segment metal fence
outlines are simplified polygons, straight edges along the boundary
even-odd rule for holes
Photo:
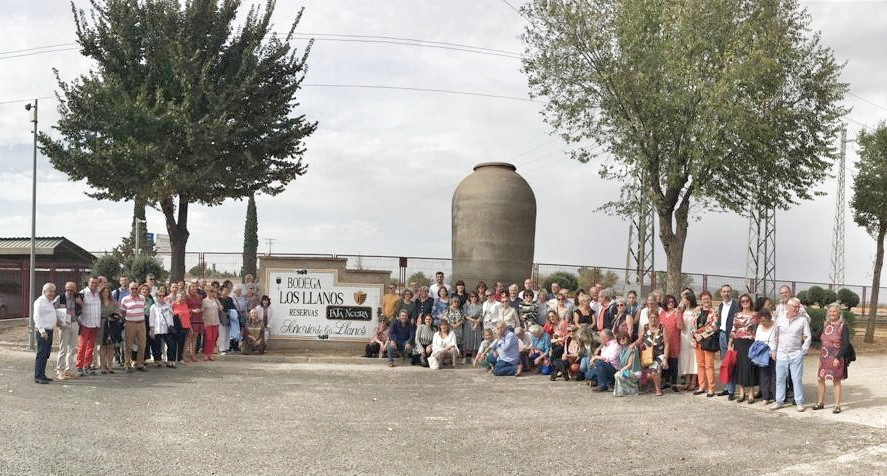
[[[392,278],[402,285],[422,275],[431,282],[437,271],[442,271],[450,279],[452,272],[452,261],[448,258],[384,256],[378,255],[274,253],[273,256],[323,257],[346,258],[348,268],[390,271]],[[640,289],[634,284],[626,282],[626,269],[590,265],[535,263],[532,268],[530,279],[541,285],[545,278],[557,272],[564,272],[576,276],[579,286],[585,288],[594,283],[602,283],[623,294],[630,289],[638,290],[642,296],[652,287],[650,282]],[[242,254],[238,252],[188,252],[184,258],[187,278],[204,277],[210,279],[225,279],[240,280],[242,271]],[[728,284],[738,291],[745,292],[750,283],[746,277],[713,274],[683,273],[682,284],[699,292],[706,289],[714,294],[723,284]],[[19,290],[16,294],[21,296],[21,286],[27,288],[26,273],[12,265],[0,268],[0,291],[14,287]],[[38,282],[52,281],[61,284],[66,280],[77,280],[76,276],[66,270],[37,270]],[[861,302],[854,310],[863,315],[867,312],[872,287],[862,285],[844,285],[860,296]],[[796,294],[813,286],[836,289],[827,283],[786,280],[776,280],[776,284],[788,284]],[[665,272],[656,273],[652,288],[662,288]],[[167,254],[157,254],[158,258],[168,270],[171,257]],[[887,308],[880,302],[878,316],[887,316]],[[879,296],[887,301],[887,288],[881,287]],[[492,275],[487,284],[492,287],[496,277]],[[470,290],[476,283],[467,283]],[[105,254],[101,252],[92,252],[96,255]]]

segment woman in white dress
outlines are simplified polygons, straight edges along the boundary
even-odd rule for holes
[[[696,321],[698,314],[697,303],[695,295],[691,292],[685,291],[682,295],[679,308],[683,310],[683,317],[684,325],[681,331],[681,348],[678,361],[678,375],[684,376],[684,389],[688,391],[696,390],[697,374],[697,361],[695,351],[695,341],[693,337],[693,333],[696,328]]]
[[[451,332],[449,320],[441,319],[439,323],[439,330],[434,335],[432,341],[432,350],[431,354],[428,358],[429,367],[434,370],[439,369],[441,364],[449,361],[454,369],[456,365],[456,360],[459,354],[455,333]]]

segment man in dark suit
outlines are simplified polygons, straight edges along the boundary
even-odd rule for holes
[[[722,360],[726,351],[730,333],[733,327],[733,322],[735,314],[739,311],[739,306],[736,300],[732,299],[732,289],[730,285],[726,284],[720,288],[720,295],[723,301],[718,307],[716,311],[720,322],[719,333],[720,355]],[[735,386],[732,381],[725,385],[723,390],[720,395],[727,395],[730,401],[734,399]]]

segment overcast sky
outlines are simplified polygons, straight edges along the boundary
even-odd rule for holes
[[[492,55],[417,46],[326,40],[326,34],[385,36],[470,45],[516,53],[523,51],[518,36],[526,22],[502,0],[418,1],[285,1],[279,1],[275,15],[277,30],[285,30],[301,4],[307,8],[297,32],[316,36],[305,87],[299,97],[306,117],[320,122],[317,132],[307,140],[309,173],[295,182],[279,197],[258,197],[259,239],[274,238],[273,251],[297,253],[351,253],[440,257],[450,257],[450,209],[453,190],[478,162],[511,161],[535,191],[538,211],[535,261],[624,267],[628,225],[624,220],[594,211],[618,192],[618,185],[599,179],[597,164],[582,165],[566,158],[560,141],[541,120],[539,103],[511,99],[385,89],[324,87],[319,85],[377,85],[473,92],[527,99],[526,79],[512,54]],[[70,80],[90,66],[69,43],[76,41],[70,7],[66,1],[0,0],[0,30],[4,36],[0,65],[0,236],[30,236],[31,123],[20,99],[51,96],[57,88],[51,69],[58,68],[62,79]],[[887,42],[887,1],[819,1],[807,3],[814,24],[840,61],[847,61],[843,79],[850,83],[848,130],[852,139],[863,125],[871,127],[887,116],[887,67],[883,47]],[[53,170],[45,157],[38,157],[38,236],[64,235],[90,251],[111,249],[129,231],[132,204],[92,200],[83,193],[88,188]],[[777,276],[783,280],[827,281],[835,204],[836,181],[831,179],[819,187],[828,195],[777,215]],[[690,224],[683,271],[744,275],[746,259],[747,220],[733,214],[706,214]],[[229,201],[219,207],[190,207],[188,251],[241,251],[245,201]],[[846,240],[846,283],[869,284],[875,247],[872,239],[854,223],[848,209]],[[40,128],[46,132],[57,119],[55,100],[40,101]],[[166,233],[161,212],[148,210],[149,232]],[[857,158],[854,143],[848,147],[848,170]],[[664,270],[666,257],[659,246],[656,267]],[[848,174],[848,200],[852,181]]]

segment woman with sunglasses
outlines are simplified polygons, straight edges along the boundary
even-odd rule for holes
[[[753,389],[757,379],[757,368],[748,356],[750,348],[755,338],[758,321],[758,317],[753,308],[752,297],[748,294],[743,294],[739,299],[739,312],[735,315],[728,343],[728,348],[736,351],[737,355],[735,367],[733,373],[733,380],[739,392],[738,404],[748,399],[749,405],[755,402]]]

